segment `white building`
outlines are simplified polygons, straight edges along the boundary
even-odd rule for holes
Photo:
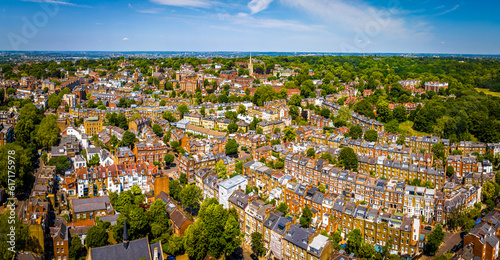
[[[244,177],[240,175],[234,177],[220,183],[219,184],[219,203],[222,204],[225,209],[228,209],[228,201],[229,197],[233,194],[233,192],[239,189],[244,190],[245,190],[248,183],[248,180]]]
[[[420,219],[423,215],[426,222],[433,218],[434,212],[434,203],[435,189],[428,189],[424,187],[420,187],[407,185],[405,188],[403,211],[409,217],[417,216]]]
[[[84,168],[87,167],[87,166],[85,158],[83,158],[83,156],[79,154],[80,155],[76,155],[74,159],[74,168],[75,170],[80,168]]]

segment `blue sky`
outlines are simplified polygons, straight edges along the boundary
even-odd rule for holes
[[[243,0],[101,0],[0,0],[0,50],[133,51],[288,51],[367,52],[500,54],[500,19],[497,13],[500,8],[500,1],[488,0],[482,1],[462,0],[458,1],[442,0]]]

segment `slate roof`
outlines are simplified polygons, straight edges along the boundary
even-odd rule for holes
[[[130,241],[127,249],[124,248],[123,244],[118,244],[96,248],[92,248],[90,253],[93,260],[107,260],[111,259],[130,260],[136,260],[142,258],[150,260],[154,259],[154,255],[152,259],[149,253],[153,254],[154,248],[158,248],[158,259],[163,260],[163,256],[161,252],[161,247],[159,242],[154,244],[149,244],[147,238],[142,238],[134,241]]]

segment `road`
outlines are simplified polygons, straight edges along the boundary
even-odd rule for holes
[[[438,251],[435,256],[443,255],[449,251],[451,252],[451,250],[454,246],[459,244],[461,240],[460,233],[461,232],[457,232],[453,233],[448,231],[446,232],[445,233],[445,237],[444,242]],[[434,256],[430,256],[422,255],[422,257],[418,259],[420,260],[434,259]]]
[[[460,232],[453,233],[449,232],[446,232],[445,235],[444,243],[438,251],[439,252],[435,255],[440,255],[444,254],[449,251],[456,245],[458,245],[461,241]]]

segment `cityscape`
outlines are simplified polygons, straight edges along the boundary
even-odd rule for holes
[[[396,259],[479,260],[500,259],[500,23],[495,12],[500,3],[390,1],[383,3],[370,0],[239,0],[151,0],[115,1],[18,0],[1,2],[0,51],[0,259],[111,260],[327,260]]]

